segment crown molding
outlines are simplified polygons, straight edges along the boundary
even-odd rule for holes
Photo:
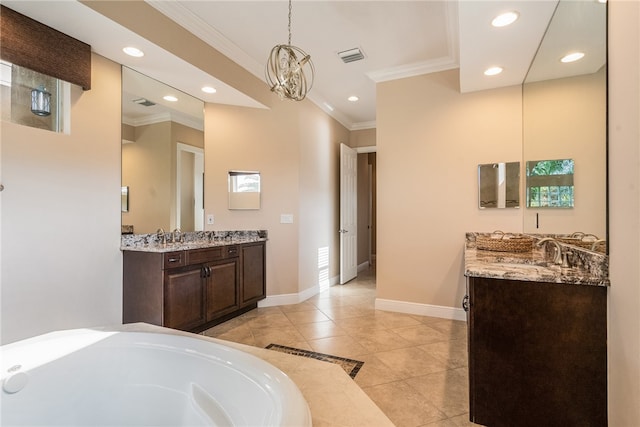
[[[145,116],[141,118],[136,119],[129,117],[122,116],[122,123],[128,125],[136,127],[160,123],[168,121],[174,122],[203,132],[204,128],[203,122],[180,114],[174,114],[166,112],[167,113],[163,113]]]

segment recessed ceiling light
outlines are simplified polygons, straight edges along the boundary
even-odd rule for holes
[[[487,76],[492,76],[500,74],[503,70],[503,68],[498,66],[494,66],[496,67],[491,67],[485,70],[484,73]]]
[[[123,47],[124,54],[125,53],[130,56],[136,57],[140,57],[144,56],[144,51],[143,53],[140,49],[133,47],[125,47],[124,49]]]
[[[162,98],[167,101],[174,102],[178,101],[178,98],[174,96],[171,95],[167,95]]]
[[[511,24],[517,20],[519,16],[519,13],[515,11],[511,11],[509,12],[503,13],[495,17],[492,21],[492,26],[497,27],[503,27]]]
[[[582,52],[574,52],[569,54],[568,54],[561,58],[561,62],[566,63],[574,62],[580,60],[586,55]]]
[[[213,94],[211,93],[215,93],[218,91],[214,88],[209,86],[205,86],[204,88],[203,86],[201,90],[206,93]]]
[[[346,98],[351,102],[355,102],[359,100],[359,98],[357,96],[353,95]]]

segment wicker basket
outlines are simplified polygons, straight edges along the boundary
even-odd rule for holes
[[[527,252],[532,250],[533,246],[533,238],[521,236],[507,236],[503,235],[499,237],[483,236],[476,236],[476,248],[480,250],[484,250],[502,252]]]

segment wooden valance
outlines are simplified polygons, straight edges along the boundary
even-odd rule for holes
[[[0,57],[6,61],[80,86],[85,90],[89,90],[91,86],[91,46],[4,6],[0,4]]]

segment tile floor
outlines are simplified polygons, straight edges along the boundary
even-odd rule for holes
[[[430,426],[435,427],[476,426],[468,421],[468,403],[466,322],[374,310],[375,290],[375,269],[360,272],[356,279],[344,285],[336,285],[300,304],[256,309],[205,331],[204,335],[263,348],[272,343],[353,359],[365,362],[355,378],[356,382],[393,422],[398,427]]]

